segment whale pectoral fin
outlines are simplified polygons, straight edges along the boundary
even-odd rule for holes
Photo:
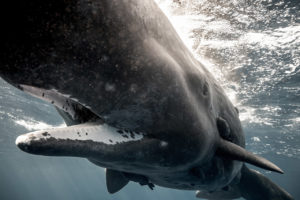
[[[277,166],[271,162],[259,156],[253,154],[247,151],[243,148],[231,142],[227,141],[223,139],[220,139],[219,146],[218,145],[217,155],[223,157],[225,157],[229,159],[236,160],[249,163],[261,168],[284,174],[283,173],[283,171]]]
[[[241,194],[238,188],[237,187],[227,186],[223,188],[223,189],[211,192],[205,191],[199,191],[201,190],[196,191],[196,197],[199,198],[207,199],[212,200],[228,200],[235,199],[241,197]]]
[[[280,187],[274,183],[269,179],[262,174],[254,170],[250,169],[249,169],[244,165],[242,169],[241,179],[239,184],[237,185],[242,196],[243,197],[247,200],[293,200],[293,198],[290,194]]]
[[[115,170],[110,169],[106,169],[106,183],[108,192],[112,194],[117,192],[119,191],[128,184],[129,180],[125,177],[123,173]]]

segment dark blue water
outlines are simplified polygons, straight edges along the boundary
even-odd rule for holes
[[[246,136],[247,149],[272,161],[281,167],[285,172],[284,176],[260,170],[264,174],[291,193],[296,199],[300,199],[299,185],[300,181],[300,4],[299,0],[293,1],[273,0],[231,0],[227,1],[211,0],[156,0],[169,17],[187,45],[198,59],[212,72],[219,81],[232,101],[240,109],[240,116]],[[195,199],[194,191],[181,191],[156,187],[154,191],[134,183],[131,183],[115,195],[111,195],[106,191],[104,170],[92,164],[85,159],[48,157],[30,155],[20,151],[15,145],[15,139],[18,135],[35,130],[64,125],[62,120],[51,105],[16,90],[0,79],[0,199],[6,200],[69,199],[96,199],[114,200],[141,199],[146,200],[158,199],[169,200]]]

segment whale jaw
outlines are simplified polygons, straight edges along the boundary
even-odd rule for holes
[[[115,146],[139,142],[144,139],[145,134],[140,132],[135,132],[116,128],[108,125],[99,120],[95,122],[88,122],[81,124],[66,127],[43,130],[32,132],[17,137],[16,144],[20,149],[28,153],[53,156],[65,156],[88,157],[96,157],[101,154],[105,154],[105,149],[109,149],[118,148]],[[103,152],[96,151],[103,149]]]

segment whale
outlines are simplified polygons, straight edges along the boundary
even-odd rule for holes
[[[24,1],[18,0],[13,2],[5,1],[2,6],[4,8],[0,18],[2,27],[0,65],[0,77],[13,86],[53,105],[68,126],[30,132],[17,137],[16,144],[21,150],[31,154],[47,156],[64,156],[85,158],[96,165],[106,169],[106,185],[109,193],[118,192],[131,181],[153,189],[157,186],[183,190],[195,190],[197,198],[210,199],[233,199],[241,197],[248,200],[293,200],[291,195],[262,174],[247,167],[246,163],[274,172],[283,173],[281,169],[272,162],[245,150],[245,138],[239,118],[238,108],[234,107],[217,81],[205,66],[195,58],[185,45],[167,18],[153,0],[32,0]]]

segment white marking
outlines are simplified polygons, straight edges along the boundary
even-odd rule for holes
[[[56,139],[62,139],[79,140],[84,141],[91,140],[95,142],[101,142],[110,145],[132,141],[137,141],[143,139],[143,133],[138,134],[134,132],[130,133],[129,130],[127,134],[124,130],[123,134],[119,133],[119,129],[112,127],[106,124],[102,124],[89,122],[89,123],[60,128],[55,128],[46,130],[42,130],[33,132],[23,135],[19,136],[16,141],[16,144],[22,143],[26,143],[30,144],[31,141],[37,141],[43,139],[55,138]]]
[[[21,84],[20,86],[24,92],[26,92],[36,97],[54,105],[62,110],[63,110],[68,113],[74,118],[75,114],[76,114],[74,110],[70,105],[75,103],[73,102],[75,102],[82,106],[83,106],[88,109],[91,109],[91,107],[82,103],[77,99],[68,94],[64,94],[55,89],[52,89],[48,90],[31,86]]]
[[[20,135],[22,136],[18,136],[15,142],[16,145],[20,144],[21,143],[27,144],[25,143],[30,143],[29,138],[31,138],[26,135]]]
[[[163,141],[161,141],[160,144],[161,147],[165,147],[169,144],[167,142]]]
[[[116,84],[106,83],[105,86],[105,90],[108,92],[114,92],[116,90],[115,85]]]
[[[73,103],[69,100],[68,96],[70,95],[63,95],[56,90],[53,89],[49,90],[44,89],[26,85],[20,85],[20,86],[24,92],[26,92],[36,97],[46,101],[67,112],[74,118],[75,114],[76,114],[73,108],[70,105]]]

